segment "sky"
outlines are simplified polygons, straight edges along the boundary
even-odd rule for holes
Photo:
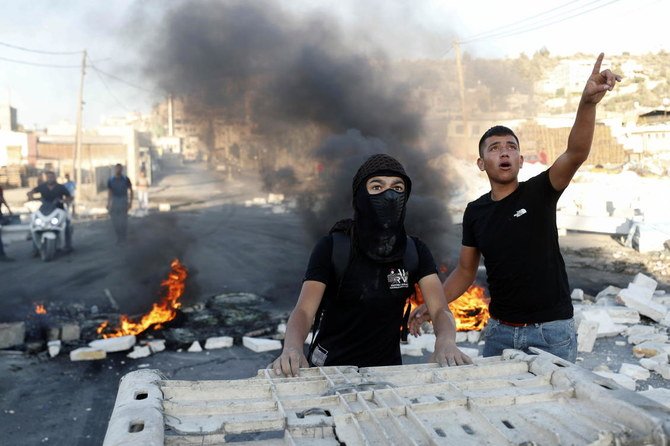
[[[510,0],[503,2],[492,0],[343,0],[336,2],[321,0],[245,0],[279,3],[281,7],[298,17],[320,14],[336,20],[352,41],[382,49],[395,58],[437,58],[454,59],[453,42],[459,40],[462,51],[476,57],[492,58],[515,57],[522,53],[529,55],[545,47],[553,55],[569,55],[577,53],[638,54],[670,49],[670,39],[667,34],[667,19],[670,15],[670,2],[662,0]],[[112,1],[66,0],[9,0],[3,3],[3,12],[0,16],[0,103],[10,102],[18,111],[18,121],[27,128],[41,128],[66,120],[74,123],[81,71],[82,51],[86,50],[92,67],[87,67],[84,85],[84,125],[88,128],[96,126],[104,117],[121,116],[134,111],[146,113],[165,95],[142,76],[137,66],[139,46],[133,43],[136,34],[137,40],[151,38],[152,31],[136,25],[132,18],[139,10],[156,12],[187,0],[157,1],[116,0]],[[190,1],[196,8],[201,0]],[[49,67],[28,64],[43,64]]]

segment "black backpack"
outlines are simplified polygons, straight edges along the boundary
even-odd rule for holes
[[[333,243],[331,258],[331,263],[334,269],[338,288],[333,298],[338,298],[343,279],[352,257],[351,236],[346,232],[336,230],[331,232]],[[418,271],[419,259],[417,248],[413,239],[408,235],[405,251],[403,257],[403,266],[410,273],[409,277],[415,277]],[[312,329],[312,338],[309,349],[309,359],[314,347],[314,343],[324,310],[325,303],[325,299],[322,299],[317,311]],[[410,314],[410,306],[408,305],[403,318],[403,323],[401,329],[401,340],[406,341],[409,333],[408,326],[408,322]]]

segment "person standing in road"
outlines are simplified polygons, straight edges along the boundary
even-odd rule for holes
[[[444,297],[433,258],[427,246],[416,237],[407,236],[404,226],[405,211],[412,184],[401,163],[387,154],[376,154],[367,159],[355,174],[352,183],[354,218],[340,221],[317,244],[312,252],[297,303],[288,321],[282,354],[270,365],[277,375],[296,376],[300,367],[315,366],[352,365],[359,367],[398,365],[402,363],[400,344],[406,302],[418,284],[433,318],[436,336],[433,360],[444,366],[471,364],[471,359],[457,348],[455,341],[455,321]],[[311,326],[315,335],[306,357],[302,348]]]
[[[68,205],[68,209],[70,213],[73,218],[75,215],[75,206],[74,199],[75,201],[76,183],[71,180],[70,176],[67,172],[64,176],[66,180],[63,185],[70,193],[72,200]]]
[[[4,196],[4,192],[2,187],[0,185],[0,261],[13,261],[13,259],[6,256],[2,239],[2,227],[5,223],[5,218],[2,213],[2,206],[4,205],[7,209],[9,215],[12,215],[12,212]]]
[[[495,126],[486,131],[480,139],[478,166],[488,177],[492,190],[467,205],[464,215],[462,245],[457,266],[443,284],[447,301],[454,301],[465,292],[475,279],[481,255],[484,259],[491,300],[489,311],[491,316],[483,334],[484,342],[483,356],[498,356],[506,349],[515,349],[530,353],[530,347],[535,347],[570,361],[575,362],[577,351],[575,325],[566,269],[559,247],[556,220],[556,203],[579,168],[588,159],[594,135],[597,103],[622,79],[608,69],[601,71],[604,54],[600,54],[586,83],[578,107],[574,123],[568,138],[566,150],[554,162],[549,169],[526,181],[519,183],[518,174],[523,162],[518,138],[511,129],[503,126]],[[426,317],[426,308],[418,307],[409,319],[412,333]]]
[[[110,215],[116,236],[118,245],[125,242],[127,234],[127,229],[128,213],[132,206],[133,196],[132,184],[129,178],[123,174],[123,166],[120,164],[116,164],[114,169],[115,173],[108,181],[108,192],[107,209]]]
[[[148,194],[149,182],[146,173],[147,172],[143,169],[139,172],[139,176],[136,184],[136,188],[138,196],[138,204],[139,208],[145,215],[148,211]]]

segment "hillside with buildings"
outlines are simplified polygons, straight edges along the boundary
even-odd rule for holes
[[[554,57],[546,51],[539,51],[531,56],[522,55],[515,59],[479,59],[463,54],[460,74],[454,59],[373,62],[374,75],[392,79],[400,88],[398,94],[412,112],[421,117],[421,130],[415,145],[466,159],[476,159],[476,145],[481,133],[494,124],[501,123],[516,129],[523,142],[522,147],[529,161],[551,160],[563,149],[584,82],[592,67],[594,55],[579,54],[569,57]],[[214,169],[257,169],[272,173],[287,166],[313,174],[315,163],[313,150],[332,131],[315,122],[272,121],[263,116],[259,105],[268,101],[262,94],[267,79],[248,79],[242,86],[222,86],[226,91],[235,90],[234,104],[218,105],[194,91],[189,95],[174,95],[155,105],[150,116],[135,114],[107,120],[95,129],[83,129],[80,155],[81,183],[90,184],[91,194],[101,189],[111,166],[117,162],[127,165],[130,176],[142,169],[152,170],[152,158],[165,152],[181,156],[187,161],[206,160]],[[650,174],[665,175],[670,165],[670,84],[668,77],[670,53],[607,55],[608,66],[624,76],[624,81],[602,101],[591,160],[594,165],[617,167],[630,162]],[[75,125],[54,123],[45,129],[25,130],[20,121],[20,111],[6,103],[0,109],[0,183],[7,186],[27,186],[36,184],[40,171],[51,168],[61,177],[76,170],[76,129]],[[394,109],[381,111],[393,115]]]

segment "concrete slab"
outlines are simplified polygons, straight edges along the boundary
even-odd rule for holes
[[[595,343],[598,333],[599,321],[582,320],[579,324],[577,332],[577,340],[578,344],[577,349],[580,352],[591,352]]]
[[[255,352],[263,352],[277,350],[282,350],[282,345],[280,341],[272,339],[256,338],[248,337],[244,336],[243,339],[243,345],[249,349]]]
[[[213,337],[206,339],[204,348],[208,350],[213,349],[228,348],[232,347],[233,343],[233,338],[229,336],[223,336],[221,337]]]
[[[556,445],[573,444],[666,445],[670,436],[670,414],[664,405],[625,389],[611,380],[596,375],[549,354],[529,355],[509,349],[503,356],[477,359],[473,365],[441,368],[435,364],[422,364],[358,369],[350,366],[302,369],[299,377],[278,377],[268,370],[259,370],[257,376],[249,379],[222,381],[168,381],[156,370],[136,371],[123,376],[103,446],[128,445],[172,445],[211,444],[323,446],[346,444],[350,446],[364,445],[529,444]],[[629,384],[635,381],[623,375],[610,374]]]
[[[133,351],[125,355],[129,358],[133,359],[137,359],[146,357],[150,356],[152,352],[149,346],[137,346],[137,345],[133,347]]]
[[[24,344],[25,338],[25,322],[12,322],[10,323],[0,323],[0,349],[8,348]]]
[[[70,361],[79,361],[100,360],[106,358],[106,351],[89,347],[81,347],[70,352]]]
[[[123,336],[104,339],[96,340],[89,343],[89,347],[96,349],[103,350],[107,352],[114,352],[130,350],[134,346],[136,342],[136,337],[133,335],[126,335],[128,336]]]

